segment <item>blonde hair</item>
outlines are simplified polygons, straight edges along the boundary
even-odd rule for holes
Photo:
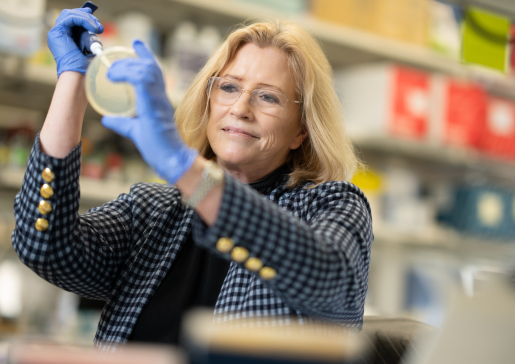
[[[209,117],[209,106],[207,90],[208,79],[217,76],[244,44],[252,43],[262,48],[273,47],[285,52],[288,56],[289,68],[293,73],[296,81],[296,91],[301,102],[301,122],[309,133],[299,148],[291,151],[289,161],[292,167],[287,186],[292,187],[298,186],[309,179],[317,185],[324,182],[351,179],[360,163],[356,156],[351,142],[344,129],[341,106],[333,86],[331,67],[321,48],[315,39],[298,24],[288,21],[271,21],[247,25],[232,32],[219,48],[210,58],[193,82],[176,112],[176,123],[183,140],[191,147],[196,149],[206,158],[215,157],[207,137],[207,125]]]

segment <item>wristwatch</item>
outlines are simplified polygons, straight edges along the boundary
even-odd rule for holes
[[[211,161],[207,161],[206,165],[202,173],[202,177],[200,183],[190,197],[187,198],[181,195],[181,202],[185,205],[195,208],[205,197],[212,188],[223,182],[224,178],[224,172],[215,162]]]

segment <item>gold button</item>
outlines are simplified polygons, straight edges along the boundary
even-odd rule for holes
[[[41,195],[45,198],[48,199],[52,197],[54,193],[54,192],[51,186],[47,184],[45,184],[41,187],[40,191]]]
[[[42,176],[45,181],[50,183],[51,182],[54,180],[54,174],[49,168],[45,168],[42,173]]]
[[[249,271],[253,271],[253,272],[257,271],[262,268],[263,264],[260,259],[259,259],[255,257],[251,257],[245,262],[245,266]]]
[[[219,252],[223,253],[227,253],[231,251],[234,246],[234,243],[232,239],[226,237],[224,238],[220,238],[217,242],[216,247]]]
[[[49,224],[47,219],[42,218],[38,218],[36,222],[35,226],[38,231],[44,231],[48,228]]]
[[[260,277],[264,279],[265,280],[269,280],[274,279],[277,273],[276,270],[270,267],[263,267],[259,272]]]
[[[231,257],[235,262],[240,263],[244,262],[248,257],[249,255],[249,253],[247,249],[242,247],[235,247],[232,251],[231,253]]]
[[[47,214],[52,211],[52,207],[49,201],[41,200],[38,206],[38,208],[41,214]]]

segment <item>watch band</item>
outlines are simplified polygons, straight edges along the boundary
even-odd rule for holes
[[[183,204],[194,208],[202,201],[212,188],[223,182],[224,176],[224,172],[216,163],[212,161],[208,161],[202,173],[202,177],[200,183],[190,197],[187,198],[181,195],[181,201]]]

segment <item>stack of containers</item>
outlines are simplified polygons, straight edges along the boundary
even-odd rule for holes
[[[478,84],[446,75],[435,74],[389,63],[350,67],[334,71],[335,85],[343,106],[345,122],[350,135],[356,139],[364,138],[375,140],[392,138],[410,140],[417,143],[455,149],[475,150],[496,158],[515,161],[515,102],[488,95]],[[451,187],[451,200],[439,214],[439,221],[467,234],[479,235],[491,239],[513,239],[515,235],[515,192],[512,188],[488,185],[463,185]],[[382,217],[386,223],[401,226],[406,219],[393,214],[402,199],[396,198],[391,199],[385,194],[382,199]],[[409,201],[416,201],[413,195]],[[407,225],[416,226],[413,221]]]
[[[431,93],[431,79],[427,73],[417,70],[392,64],[375,64],[344,69],[335,72],[335,86],[343,105],[345,119],[349,133],[354,136],[377,137],[384,137],[389,135],[403,137],[418,140],[425,140],[428,136],[430,117],[429,105]]]
[[[494,157],[515,161],[515,101],[488,95],[482,87],[475,83],[446,75],[433,74],[420,70],[389,63],[380,63],[346,68],[334,71],[335,86],[343,106],[345,120],[349,134],[355,137],[399,137],[434,145],[455,148],[473,149]]]

